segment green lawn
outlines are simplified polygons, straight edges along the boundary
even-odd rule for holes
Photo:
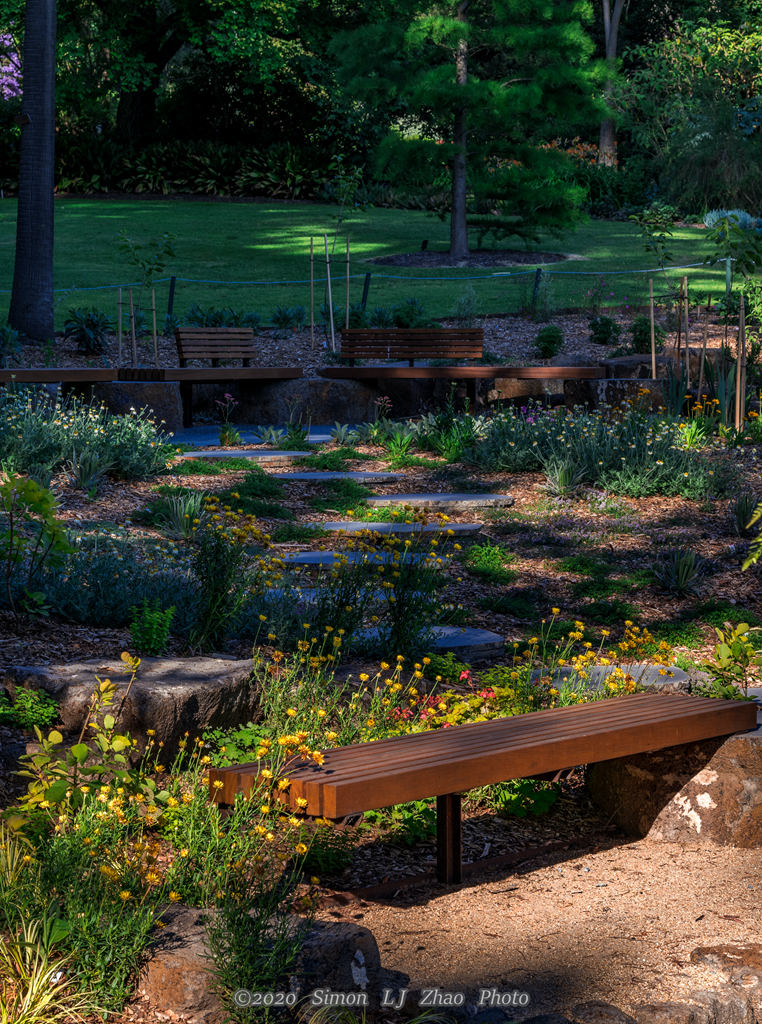
[[[117,306],[114,286],[91,292],[83,289],[133,283],[137,273],[117,247],[122,228],[136,241],[146,241],[169,231],[175,238],[176,256],[170,260],[164,276],[212,281],[258,281],[266,284],[218,284],[178,282],[174,312],[182,317],[192,303],[257,311],[267,323],[276,305],[309,305],[309,291],[308,280],[310,234],[322,248],[322,233],[336,233],[338,207],[326,204],[211,200],[65,198],[56,201],[56,250],[55,279],[58,325],[70,306],[94,305],[114,315]],[[413,211],[372,209],[352,211],[339,228],[334,271],[334,303],[344,304],[345,235],[352,237],[351,302],[359,302],[365,271],[373,273],[368,305],[387,305],[415,295],[431,315],[451,315],[457,301],[472,285],[477,312],[515,312],[528,298],[533,278],[532,267],[519,276],[495,276],[491,270],[421,270],[376,266],[367,260],[382,254],[418,251],[425,238],[431,251],[448,249],[448,225],[430,214]],[[551,310],[590,305],[585,295],[589,288],[600,285],[604,305],[632,305],[647,302],[648,276],[632,273],[653,266],[632,223],[588,221],[564,239],[544,238],[540,248],[585,257],[552,266],[547,300]],[[7,198],[0,201],[0,305],[7,308],[13,268],[16,202]],[[700,263],[707,250],[700,228],[676,228],[672,247],[677,265]],[[688,272],[694,286],[720,294],[725,282],[721,271],[700,268]],[[164,282],[156,288],[160,314],[166,310],[168,286]],[[323,282],[317,288],[316,306],[323,304]],[[324,278],[325,264],[316,264],[316,275]],[[664,291],[664,280],[657,281],[657,291]],[[513,274],[514,268],[496,268]]]

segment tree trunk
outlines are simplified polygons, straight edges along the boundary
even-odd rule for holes
[[[604,28],[605,52],[605,58],[609,68],[610,75],[614,76],[618,44],[618,36],[625,0],[614,0],[614,6],[612,11],[609,0],[602,0],[602,9]],[[616,126],[612,117],[605,117],[601,122],[600,129],[598,163],[608,166],[614,166],[616,162]],[[604,101],[607,107],[610,107],[613,94],[612,81],[611,77],[606,82],[604,89]]]
[[[468,255],[467,210],[467,115],[465,106],[457,108],[454,115],[453,137],[454,153],[452,168],[452,189],[450,235],[450,256],[454,259],[463,259]],[[468,41],[462,38],[458,43],[456,53],[456,82],[458,86],[465,87],[468,76]],[[465,22],[470,0],[460,0],[457,10],[457,20]]]
[[[51,339],[54,334],[53,295],[54,190],[56,19],[56,0],[26,0],[23,58],[22,128],[20,150],[18,207],[14,272],[9,317],[10,325],[28,338],[39,340]]]

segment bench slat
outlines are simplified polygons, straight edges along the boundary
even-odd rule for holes
[[[416,366],[412,367],[400,366],[345,367],[341,366],[322,367],[318,372],[321,376],[329,378],[367,380],[384,379],[461,379],[468,380],[505,378],[509,379],[550,380],[585,379],[602,379],[606,373],[601,367],[584,367],[536,366],[514,367],[481,365],[479,366]]]
[[[639,694],[592,703],[389,739],[326,751],[323,767],[298,765],[285,771],[291,782],[285,801],[293,808],[298,797],[307,797],[309,814],[338,818],[357,812],[421,798],[458,792],[499,781],[537,774],[750,729],[756,725],[756,707],[752,704],[675,695]],[[261,766],[253,765],[211,770],[210,782],[223,781],[217,799],[230,804],[239,790],[249,792]]]

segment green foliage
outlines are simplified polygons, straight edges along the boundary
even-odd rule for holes
[[[168,642],[172,620],[176,610],[175,605],[162,610],[157,597],[151,604],[145,597],[142,604],[131,609],[132,620],[130,624],[130,633],[132,645],[137,652],[152,657],[159,657],[165,653]]]
[[[427,654],[428,663],[424,660],[425,673],[428,678],[437,681],[438,676],[445,685],[451,686],[458,683],[462,676],[470,674],[471,665],[458,661],[453,651],[449,651],[444,654],[431,653]]]
[[[133,521],[155,526],[172,537],[188,540],[192,535],[194,528],[204,517],[204,503],[207,496],[205,492],[161,485],[157,490],[160,496],[143,509],[133,515]]]
[[[339,828],[330,823],[317,825],[313,831],[307,853],[297,860],[297,866],[304,875],[316,875],[322,879],[326,875],[337,876],[351,864],[357,840],[356,830],[349,828]]]
[[[364,499],[371,495],[370,489],[351,479],[339,479],[337,480],[327,480],[319,484],[322,494],[309,499],[310,506],[318,511],[334,511],[340,514],[363,507]]]
[[[45,691],[18,687],[10,699],[0,690],[0,723],[14,725],[31,731],[35,726],[44,727],[51,725],[57,719],[58,711],[57,701]]]
[[[176,255],[173,246],[173,236],[168,233],[156,238],[140,242],[128,236],[125,230],[121,230],[119,237],[119,249],[129,262],[140,273],[143,286],[152,287],[155,279],[165,268],[168,259]]]
[[[734,217],[720,218],[707,234],[707,240],[715,249],[707,258],[707,262],[713,263],[731,258],[734,274],[740,274],[745,278],[752,276],[762,263],[762,236],[755,231],[743,229]]]
[[[560,326],[549,324],[539,330],[535,338],[535,345],[538,355],[544,359],[550,359],[559,353],[563,345],[563,333]]]
[[[649,316],[640,316],[635,318],[630,326],[631,348],[633,352],[643,354],[651,353],[651,325]],[[654,332],[655,350],[659,353],[663,348],[666,337],[666,333],[660,325],[654,324]]]
[[[464,561],[469,571],[493,584],[506,584],[512,582],[518,574],[515,570],[506,567],[506,563],[515,561],[516,555],[508,553],[499,545],[485,543],[472,545],[466,553]]]
[[[32,480],[10,473],[0,483],[0,562],[4,587],[4,597],[15,616],[21,608],[32,609],[41,605],[42,593],[32,590],[45,568],[57,568],[62,564],[64,556],[71,550],[63,524],[57,517],[58,508],[55,495]]]
[[[260,326],[261,318],[257,313],[252,311],[245,312],[235,310],[230,307],[217,308],[212,306],[204,308],[194,303],[188,311],[185,319],[189,325],[205,327],[250,327],[255,330]]]
[[[671,250],[672,229],[676,216],[676,209],[660,201],[655,201],[649,207],[630,217],[638,226],[645,250],[656,258],[659,266],[663,268],[665,263],[673,261],[673,254]]]
[[[185,459],[170,467],[168,472],[175,476],[215,476],[231,472],[248,471],[252,468],[250,459],[232,456],[228,458],[212,459]]]
[[[749,535],[753,517],[756,509],[759,503],[755,495],[749,491],[741,494],[731,505],[731,513],[734,530],[741,538]]]
[[[90,498],[94,498],[99,486],[108,473],[113,467],[108,451],[84,447],[80,452],[74,449],[70,460],[66,463],[65,468],[69,480],[72,485],[86,492]]]
[[[695,593],[707,569],[706,561],[689,549],[680,547],[663,552],[654,565],[653,572],[656,582],[664,589],[679,595]]]
[[[403,845],[411,847],[431,839],[436,833],[436,808],[431,800],[419,800],[401,804],[382,810],[364,812],[364,821],[376,825],[386,834]]]
[[[599,315],[590,319],[588,323],[590,331],[590,342],[603,345],[617,345],[620,335],[620,327],[617,321],[608,316],[603,315]]]
[[[125,479],[143,479],[154,475],[165,468],[174,453],[167,444],[168,439],[145,411],[123,415],[111,414],[102,406],[84,404],[73,398],[53,402],[42,397],[33,398],[31,393],[10,393],[6,390],[0,397],[0,421],[4,428],[0,432],[0,462],[13,467],[17,472],[45,470],[49,473],[64,466],[72,456],[74,437],[78,459],[88,452],[94,452],[93,458],[102,465],[110,464],[111,475]]]
[[[575,465],[571,459],[555,459],[544,463],[543,468],[546,476],[545,491],[554,497],[563,498],[569,498],[578,493],[583,484],[585,477],[585,473],[583,469]]]
[[[750,627],[748,623],[742,622],[735,625],[726,622],[724,628],[715,630],[718,641],[714,649],[714,658],[704,663],[703,667],[711,675],[713,683],[726,690],[733,686],[742,691],[744,696],[748,696],[748,689],[751,679],[759,677],[759,669],[762,665],[762,655],[757,652],[749,637]]]
[[[20,341],[19,332],[8,325],[2,325],[0,328],[0,367],[7,367],[9,359],[13,359],[17,354],[20,347]]]
[[[518,817],[539,816],[548,812],[558,799],[560,792],[559,786],[550,783],[532,779],[515,779],[495,784],[487,788],[485,795],[488,806],[501,817]]]
[[[112,320],[102,311],[95,308],[71,308],[68,312],[67,319],[64,325],[64,340],[70,340],[75,342],[80,353],[87,355],[101,355],[105,350],[108,335],[113,333],[115,328]]]

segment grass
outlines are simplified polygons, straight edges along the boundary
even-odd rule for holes
[[[351,447],[342,447],[305,456],[295,460],[296,466],[323,471],[344,471],[352,461],[367,461],[375,459],[373,455],[366,453],[362,453]]]
[[[247,471],[252,470],[252,463],[250,459],[239,457],[229,457],[231,458],[207,459],[189,459],[183,460],[168,468],[165,475],[182,476],[198,475],[205,476],[217,476],[228,472]]]
[[[217,493],[223,504],[229,504],[236,510],[240,509],[246,514],[262,518],[293,519],[293,513],[275,500],[283,497],[284,491],[283,485],[258,467],[252,467],[249,463],[246,476],[233,487]]]
[[[358,514],[358,518],[364,517],[366,513],[362,504],[365,498],[373,494],[371,490],[351,479],[347,480],[341,479],[337,480],[328,480],[319,485],[322,493],[309,499],[309,505],[319,511],[333,510],[344,515],[352,509]]]
[[[117,247],[120,230],[139,242],[171,233],[175,251],[161,276],[190,279],[177,281],[175,314],[183,318],[192,304],[258,311],[266,323],[276,306],[308,305],[309,238],[327,233],[331,241],[336,231],[337,206],[327,204],[250,201],[59,197],[55,204],[55,252],[56,322],[60,329],[69,307],[94,305],[116,316],[116,286],[138,282],[139,274]],[[343,252],[344,237],[350,234],[352,250],[350,303],[359,301],[364,273],[372,272],[369,305],[390,305],[415,295],[432,316],[450,316],[459,297],[472,286],[480,313],[514,312],[528,303],[535,267],[497,268],[510,276],[497,276],[491,271],[455,268],[435,273],[429,269],[386,267],[367,262],[377,256],[419,251],[425,238],[431,250],[447,250],[449,225],[433,215],[417,211],[368,208],[348,210],[335,249]],[[604,305],[621,307],[646,304],[649,275],[635,272],[652,266],[633,223],[588,221],[562,239],[542,238],[538,250],[578,254],[584,258],[544,268],[550,308],[585,307],[587,291],[603,277],[601,300]],[[15,241],[16,199],[0,199],[0,288],[10,293]],[[675,225],[670,245],[676,265],[700,263],[708,249],[703,229]],[[721,294],[724,271],[703,266],[687,271],[691,287]],[[334,302],[342,303],[344,265],[339,257],[334,265]],[[167,305],[168,279],[157,283],[157,305],[162,319]],[[665,291],[662,275],[654,274],[657,295]],[[682,272],[673,269],[668,276],[675,282]],[[521,248],[515,240],[508,240],[506,248]],[[145,308],[150,298],[145,293],[140,298]],[[322,296],[323,281],[318,281],[318,298]],[[324,276],[318,261],[317,277]]]
[[[557,568],[562,571],[595,578],[607,576],[611,570],[611,566],[607,563],[599,559],[584,554],[568,556],[559,560]]]
[[[498,595],[481,598],[478,603],[480,608],[506,615],[522,620],[529,621],[535,620],[538,616],[538,608],[539,594],[529,593],[517,590],[512,593]]]
[[[506,567],[507,563],[515,560],[516,556],[505,551],[501,546],[488,543],[472,545],[465,554],[464,562],[467,569],[473,574],[488,582],[496,585],[509,583],[514,581],[518,574],[516,570]]]

